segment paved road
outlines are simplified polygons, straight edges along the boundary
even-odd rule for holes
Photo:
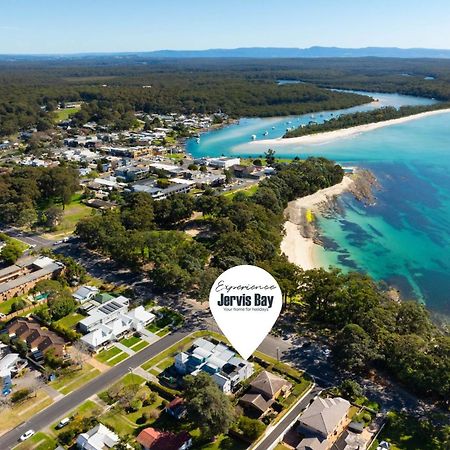
[[[38,249],[46,247],[51,247],[54,242],[50,240],[44,238],[40,235],[32,232],[23,232],[11,227],[3,229],[2,231],[9,236],[19,240],[31,246],[34,246],[35,249]]]
[[[265,450],[269,449],[271,445],[278,441],[280,437],[297,418],[299,415],[318,394],[322,389],[316,386],[281,420],[259,444],[254,447],[254,450]]]
[[[108,371],[97,377],[87,384],[73,392],[67,395],[63,398],[34,416],[28,421],[24,423],[0,437],[0,450],[10,449],[17,445],[19,437],[26,431],[30,429],[37,431],[46,427],[65,416],[77,406],[95,394],[103,390],[129,372],[130,368],[135,368],[167,349],[181,339],[185,337],[188,333],[184,331],[178,331],[165,337],[132,356],[123,362],[113,367]]]

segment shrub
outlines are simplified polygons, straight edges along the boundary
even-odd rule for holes
[[[11,402],[14,403],[21,401],[30,396],[31,392],[29,389],[20,389],[13,393],[11,397]]]

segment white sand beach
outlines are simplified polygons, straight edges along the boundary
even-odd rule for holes
[[[249,145],[256,146],[266,145],[269,149],[275,142],[277,146],[284,145],[288,146],[294,144],[302,144],[306,145],[323,144],[338,139],[344,138],[385,127],[420,119],[424,117],[447,113],[450,113],[450,109],[437,110],[429,111],[413,115],[381,122],[374,123],[356,126],[355,127],[331,131],[309,135],[291,138],[283,138],[260,140],[250,142]]]
[[[320,267],[320,263],[317,259],[317,251],[321,247],[313,241],[312,237],[305,236],[305,224],[307,224],[306,214],[310,211],[316,211],[319,205],[348,190],[354,181],[349,177],[345,176],[341,183],[319,191],[311,195],[297,199],[289,203],[285,213],[289,220],[284,224],[285,234],[281,244],[281,250],[287,256],[289,261],[306,270]]]

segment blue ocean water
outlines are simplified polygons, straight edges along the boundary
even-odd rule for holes
[[[424,301],[431,310],[450,316],[450,114],[444,113],[383,128],[320,145],[277,147],[276,140],[269,146],[277,151],[278,157],[309,156],[324,156],[342,163],[368,168],[375,173],[381,186],[376,195],[376,204],[367,207],[348,194],[341,197],[342,212],[332,216],[318,217],[318,225],[325,247],[319,256],[324,263],[334,265],[346,270],[356,270],[368,273],[375,278],[401,290],[403,295]],[[258,139],[276,138],[283,134],[286,121],[309,120],[309,116],[294,118],[243,119],[239,125],[234,125],[203,135],[199,144],[188,142],[188,149],[194,156],[238,154],[242,156],[255,156],[255,144],[249,144],[249,137],[259,130]],[[380,100],[378,105],[366,105],[362,108],[379,107],[379,103],[390,104],[423,104],[430,100],[385,94],[371,94]],[[269,126],[275,126],[271,136],[259,136]]]

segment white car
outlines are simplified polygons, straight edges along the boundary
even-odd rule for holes
[[[30,429],[20,436],[19,440],[21,441],[25,441],[26,440],[35,434],[35,431],[31,429]]]

